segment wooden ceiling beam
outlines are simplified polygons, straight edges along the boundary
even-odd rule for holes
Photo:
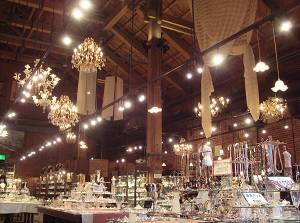
[[[21,47],[23,46],[29,49],[34,49],[44,51],[46,51],[48,47],[50,44],[43,42],[40,41],[36,43],[35,44],[34,40],[30,40],[26,38],[21,39],[18,37],[16,35],[15,39],[14,36],[10,35],[9,37],[6,37],[0,34],[0,42],[2,43],[16,46]],[[51,49],[51,53],[53,53],[59,55],[65,55],[67,50],[69,50],[71,53],[71,49],[62,47],[63,46],[55,46]]]
[[[13,58],[13,52],[4,51],[0,51],[0,58],[9,60],[13,61],[17,61]],[[19,59],[19,61],[28,64],[32,64],[33,60],[33,56],[31,55],[24,55],[23,53]],[[57,68],[61,69],[62,66],[61,63],[56,61],[47,59],[47,65],[52,68]]]
[[[59,3],[58,5],[57,2],[58,1],[49,1],[45,0],[44,3],[42,10],[61,15],[63,15],[63,5]],[[5,0],[5,1],[14,3],[38,9],[40,0]],[[82,19],[86,21],[98,24],[102,24],[102,20],[91,18],[89,14],[86,16],[83,15]],[[72,12],[68,11],[66,13],[67,16],[70,16]]]
[[[116,24],[112,29],[111,31],[121,40],[123,40],[126,45],[130,47],[131,46],[140,54],[141,54],[147,61],[148,57],[146,50],[142,47],[140,43],[128,33],[125,32],[127,31],[122,31]]]
[[[167,29],[181,33],[189,35],[192,35],[193,33],[191,31],[193,27],[191,22],[174,17],[166,14],[162,14],[162,20],[161,27]],[[144,22],[149,23],[149,18],[155,19],[156,17],[156,13],[155,13],[150,10],[150,12],[149,13],[145,13],[145,8],[140,8],[138,11],[137,9],[137,13],[144,18]]]
[[[109,30],[125,15],[128,10],[129,7],[129,3],[132,1],[130,0],[122,0],[124,1],[120,1],[120,3],[118,3],[113,11],[114,12],[111,12],[105,20],[102,26],[103,31],[105,31]]]
[[[187,59],[193,56],[193,51],[191,47],[179,37],[179,35],[172,31],[171,30],[163,29],[163,33],[164,33],[163,37],[165,37],[167,41],[171,43],[172,47],[174,47]]]
[[[128,75],[129,77],[130,70],[130,66],[124,62],[120,60],[116,60],[111,58],[111,57],[115,56],[115,52],[110,48],[107,45],[103,50],[105,55],[106,55],[108,60],[119,67],[122,71],[124,73]],[[144,84],[146,81],[146,79],[143,79],[138,73],[134,71],[132,74],[132,78],[133,78],[140,84]]]

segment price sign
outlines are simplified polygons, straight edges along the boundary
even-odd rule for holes
[[[232,168],[230,159],[222,159],[224,160],[220,160],[214,161],[213,168],[213,175],[216,176],[230,175],[232,172]]]
[[[244,198],[245,198],[249,205],[256,205],[267,204],[267,202],[265,198],[259,193],[243,193]]]
[[[98,185],[96,184],[94,185],[93,186],[93,192],[96,193],[103,193],[103,184]]]

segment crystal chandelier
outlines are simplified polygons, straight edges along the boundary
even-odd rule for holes
[[[59,131],[63,131],[70,127],[75,125],[75,122],[79,121],[78,120],[78,116],[76,107],[72,103],[67,95],[61,95],[59,101],[56,101],[56,97],[53,97],[52,103],[50,109],[50,111],[48,115],[48,118],[53,125],[59,126]]]
[[[193,148],[191,144],[186,143],[186,140],[183,138],[181,138],[179,144],[175,144],[173,150],[176,155],[182,156],[187,155],[193,152]]]
[[[43,111],[45,112],[46,107],[50,105],[51,103],[52,92],[54,88],[58,83],[60,79],[55,74],[51,73],[52,69],[49,67],[45,70],[44,70],[42,65],[38,68],[34,74],[32,74],[33,69],[27,64],[24,71],[25,76],[22,80],[21,78],[21,74],[19,73],[15,73],[14,79],[16,80],[18,85],[22,87],[26,87],[23,93],[26,97],[30,97],[30,93],[33,89],[34,91],[34,95],[32,96],[33,100],[36,105],[36,106],[40,106],[43,107]],[[40,60],[36,59],[34,63],[34,67],[36,67]]]
[[[66,142],[69,144],[74,144],[76,142],[76,138],[77,138],[75,133],[70,131],[69,131],[66,136]]]
[[[268,123],[273,123],[278,121],[283,118],[283,114],[286,106],[283,99],[282,98],[272,97],[268,97],[268,99],[267,100],[262,102],[260,105],[259,110],[260,108],[260,118],[263,122]]]
[[[210,104],[211,113],[212,117],[214,117],[218,115],[218,114],[221,110],[221,108],[224,108],[228,106],[230,100],[227,97],[226,100],[223,96],[220,97],[216,99],[212,98]],[[196,106],[195,111],[197,117],[201,117],[202,115],[203,107],[200,102],[199,104],[198,102],[198,109]]]
[[[82,69],[87,72],[96,71],[98,67],[98,69],[102,70],[101,69],[105,64],[105,58],[103,58],[103,53],[101,49],[95,42],[92,38],[86,38],[83,43],[78,46],[78,48],[75,48],[73,53],[71,62],[72,64],[72,68],[75,68],[74,67],[78,70]]]

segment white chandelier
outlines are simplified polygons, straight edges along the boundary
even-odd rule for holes
[[[53,125],[59,126],[59,131],[63,131],[75,125],[75,124],[78,120],[78,116],[76,107],[73,104],[69,99],[69,96],[65,95],[61,95],[59,101],[56,101],[56,97],[53,97],[52,103],[51,105],[49,115],[48,113],[48,118]]]
[[[52,92],[54,88],[58,83],[61,80],[55,74],[51,73],[52,70],[49,66],[45,71],[43,68],[42,63],[40,66],[33,75],[32,73],[33,69],[27,64],[24,71],[25,76],[22,80],[21,78],[21,74],[16,72],[13,78],[17,81],[17,84],[22,87],[26,87],[23,93],[27,98],[31,96],[32,89],[33,91],[34,89],[34,93],[32,97],[34,102],[37,105],[35,106],[39,106],[43,107],[43,111],[45,112],[46,107],[50,105],[51,103]],[[34,63],[34,67],[35,69],[40,60],[36,59]]]
[[[78,46],[78,48],[75,48],[73,53],[71,62],[72,64],[72,68],[75,68],[74,67],[78,70],[82,69],[87,72],[93,72],[97,70],[97,68],[101,70],[101,69],[105,64],[105,58],[103,58],[103,53],[100,47],[95,42],[92,38],[86,38],[83,43]]]

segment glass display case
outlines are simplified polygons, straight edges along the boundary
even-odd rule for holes
[[[134,169],[129,169],[126,171],[121,171],[119,172],[119,176],[117,178],[116,191],[116,195],[118,199],[124,202],[128,202],[129,207],[130,206],[134,206],[138,205],[143,206],[144,202],[147,197],[147,192],[145,186],[145,185],[148,181],[148,170],[147,172],[148,167],[137,167]]]
[[[38,182],[36,187],[35,188],[35,193],[37,197],[48,199],[49,198],[54,198],[61,195],[65,196],[69,195],[71,190],[74,186],[75,174],[70,172],[66,173],[62,171],[60,172],[56,172],[48,173],[44,174],[39,177],[39,182]]]

